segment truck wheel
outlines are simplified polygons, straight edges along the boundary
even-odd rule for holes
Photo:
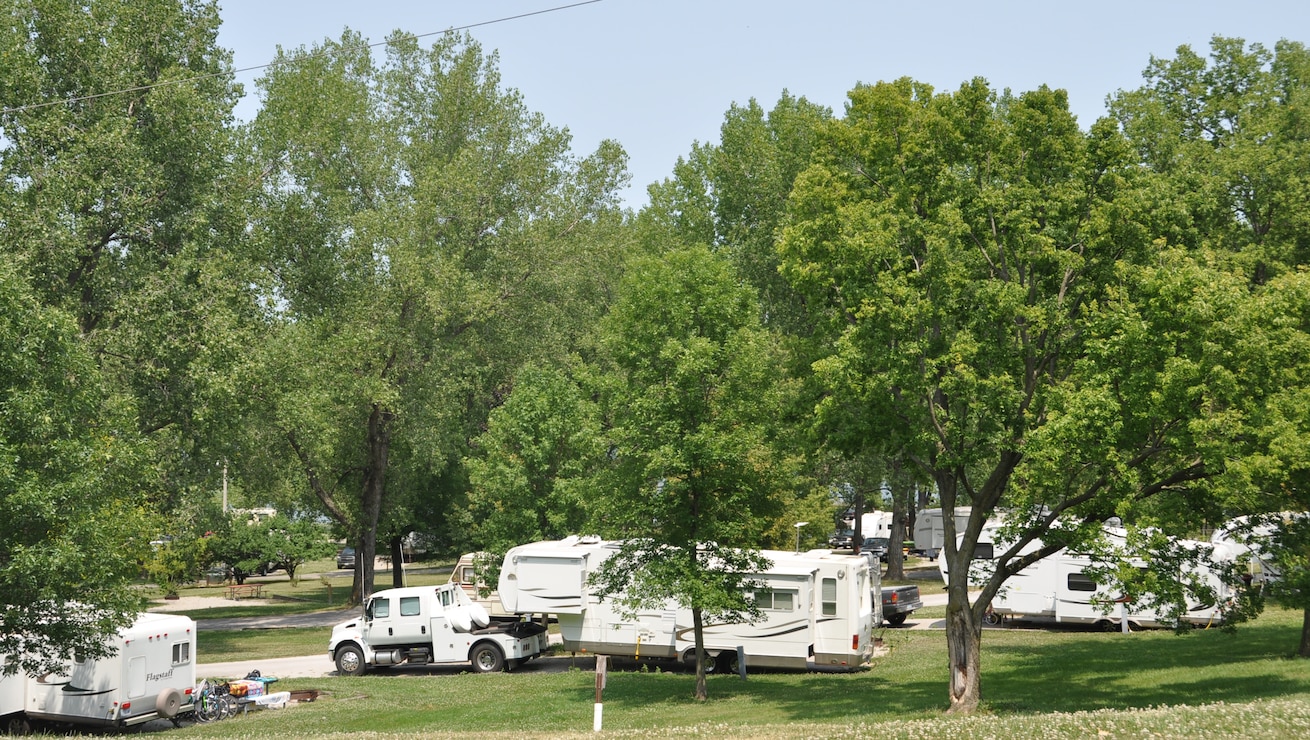
[[[470,661],[475,672],[482,673],[490,673],[502,670],[504,663],[504,654],[497,645],[490,643],[480,643],[474,647],[470,655]]]
[[[367,666],[361,649],[353,644],[339,647],[335,655],[335,662],[340,675],[358,676],[364,674]]]
[[[904,613],[891,615],[885,619],[891,626],[899,626],[905,623],[908,615]]]

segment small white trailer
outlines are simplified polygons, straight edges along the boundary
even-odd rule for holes
[[[449,582],[458,584],[471,601],[484,609],[493,621],[518,621],[520,616],[507,612],[504,608],[497,592],[481,578],[478,572],[482,560],[492,556],[487,553],[480,552],[463,554],[452,571]]]
[[[371,667],[469,662],[475,672],[492,672],[511,668],[544,652],[548,647],[545,627],[531,622],[492,623],[485,611],[470,600],[457,583],[448,583],[433,587],[410,587],[380,591],[370,597],[361,616],[333,627],[328,652],[342,675],[361,675]]]
[[[1125,617],[1130,626],[1147,627],[1168,626],[1163,612],[1152,605],[1120,601],[1120,593],[1110,585],[1096,582],[1088,571],[1094,565],[1091,556],[1061,550],[1029,566],[1010,578],[991,602],[990,616],[997,621],[1004,617],[1045,620],[1063,623],[1117,625],[1122,628]],[[1203,566],[1190,575],[1202,579],[1217,595],[1214,603],[1189,602],[1183,621],[1199,625],[1219,624],[1222,620],[1221,602],[1227,598],[1230,589],[1212,569]],[[998,555],[1006,546],[996,540],[995,526],[984,529],[980,536],[978,553]],[[1109,542],[1122,546],[1127,532],[1121,528],[1107,525],[1104,529]],[[970,580],[980,580],[989,574],[983,559],[975,559]],[[948,569],[943,553],[937,560],[944,579],[948,582]],[[1206,546],[1206,543],[1177,539],[1177,544],[1184,547]],[[1026,554],[1041,547],[1040,541],[1033,541],[1021,551]],[[1129,558],[1130,563],[1145,568],[1145,562]]]
[[[920,510],[916,515],[914,531],[914,547],[932,560],[936,558],[946,542],[943,510],[938,508]],[[956,507],[954,511],[955,529],[957,535],[967,527],[972,507]]]
[[[192,696],[196,682],[194,661],[196,640],[195,622],[184,616],[144,613],[130,626],[119,631],[113,639],[114,655],[96,660],[71,660],[61,675],[53,672],[32,678],[21,674],[0,679],[0,712],[6,729],[23,731],[34,721],[123,728],[159,718],[172,719],[192,709]]]
[[[747,666],[806,668],[809,664],[858,668],[872,658],[872,629],[877,609],[873,596],[877,583],[877,570],[870,570],[867,558],[816,550],[805,553],[762,551],[774,564],[766,571],[748,577],[763,585],[751,594],[763,612],[764,618],[757,622],[710,623],[702,626],[706,650],[715,662],[707,668],[734,669],[739,646],[744,650]],[[695,661],[691,610],[669,599],[661,607],[626,616],[611,600],[596,596],[588,577],[619,549],[620,543],[574,536],[558,541],[539,542],[510,549],[505,557],[497,590],[507,612],[522,614],[551,614],[557,619],[566,651]]]

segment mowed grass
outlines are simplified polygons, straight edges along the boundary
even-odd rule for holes
[[[166,602],[160,611],[188,616],[194,619],[220,619],[246,617],[277,616],[345,608],[352,584],[353,574],[349,572],[329,572],[327,568],[335,568],[334,560],[304,565],[301,570],[306,575],[293,582],[285,573],[279,572],[262,577],[257,576],[246,579],[246,583],[257,583],[263,585],[263,600],[271,603],[226,600],[227,587],[223,585],[196,585],[179,589],[179,596],[209,598],[214,600],[214,606],[200,609],[168,609]],[[451,565],[413,566],[414,570],[406,573],[406,584],[410,586],[437,585],[449,581]],[[391,571],[379,571],[375,579],[375,591],[391,587]],[[327,573],[325,581],[321,573]]]
[[[1221,631],[1111,633],[1058,630],[988,630],[983,637],[983,709],[970,718],[947,717],[947,665],[944,633],[937,631],[882,630],[889,652],[861,673],[755,672],[744,682],[735,676],[710,676],[708,703],[692,701],[693,675],[656,668],[611,672],[604,694],[604,728],[607,735],[644,737],[690,735],[773,738],[1098,737],[1236,737],[1289,738],[1310,736],[1310,661],[1290,658],[1299,638],[1301,613],[1272,607],[1258,621],[1229,634]],[[547,674],[531,665],[509,674],[380,675],[283,680],[275,689],[311,688],[330,692],[316,702],[180,730],[183,735],[225,737],[427,736],[432,737],[591,737],[595,680],[590,659],[577,659],[579,669]]]
[[[218,631],[203,629],[198,631],[196,651],[203,663],[213,663],[303,656],[326,653],[332,629],[324,627],[305,628],[222,630]]]

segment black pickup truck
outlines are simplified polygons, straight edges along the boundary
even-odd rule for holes
[[[881,599],[883,620],[893,626],[899,626],[903,624],[911,613],[923,606],[920,596],[919,587],[915,585],[906,585],[902,586],[881,586]]]

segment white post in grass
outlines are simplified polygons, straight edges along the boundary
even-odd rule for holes
[[[593,732],[600,732],[602,729],[602,719],[603,715],[602,692],[605,686],[607,667],[607,656],[601,655],[596,656],[596,672],[595,695],[593,726]]]

